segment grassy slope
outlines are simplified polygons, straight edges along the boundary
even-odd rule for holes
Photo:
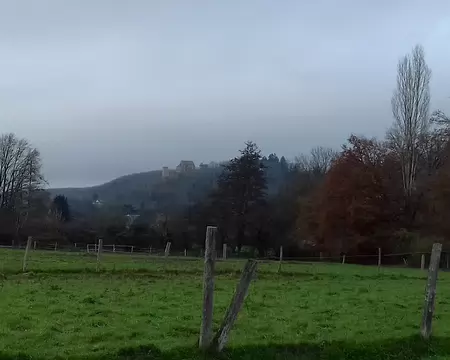
[[[104,255],[104,272],[96,274],[94,257],[32,252],[28,275],[17,274],[23,253],[19,251],[2,251],[0,255],[4,276],[1,289],[0,307],[3,311],[0,318],[0,359],[18,359],[21,353],[24,358],[41,359],[69,358],[74,359],[202,359],[196,348],[199,329],[202,286],[202,264],[199,260],[183,261],[170,260],[167,264],[155,258]],[[260,264],[257,279],[252,286],[244,308],[232,332],[229,347],[220,357],[228,359],[450,359],[450,274],[440,272],[432,343],[426,344],[417,338],[424,294],[425,274],[419,270],[397,269],[382,269],[379,274],[376,268],[347,265],[294,264],[284,265],[282,274],[276,274],[277,264]],[[215,298],[215,328],[218,326],[234,290],[243,262],[219,262]]]

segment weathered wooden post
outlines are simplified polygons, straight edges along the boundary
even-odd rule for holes
[[[31,246],[32,237],[30,235],[27,240],[27,242],[24,255],[23,262],[23,272],[26,272],[27,268],[27,259],[29,250]]]
[[[421,257],[421,270],[424,270],[425,266],[425,254],[422,254]]]
[[[171,242],[167,242],[165,249],[164,256],[167,258],[169,255],[171,246]]]
[[[187,257],[187,249],[184,249],[184,256]]]
[[[131,246],[131,253],[133,253],[134,247],[135,246]]]
[[[33,243],[33,248],[35,251],[37,247],[37,243],[35,240]]]
[[[319,255],[320,261],[324,260],[323,259],[323,252],[320,252]]]
[[[442,244],[438,243],[433,244],[428,273],[426,288],[425,298],[422,321],[421,328],[420,332],[423,339],[427,339],[430,337],[432,329],[432,320],[434,311],[434,307],[436,292],[436,288],[438,269],[439,269],[440,257],[442,249]]]
[[[210,346],[212,338],[213,307],[214,297],[214,276],[215,254],[215,247],[217,228],[218,227],[208,226],[206,230],[204,265],[203,301],[202,315],[202,319],[200,332],[199,345],[200,349],[206,349]]]
[[[257,261],[253,260],[248,260],[243,271],[242,275],[230,305],[226,313],[220,328],[214,338],[213,345],[213,349],[220,352],[226,344],[229,334],[247,295],[250,284],[254,276],[257,266]]]
[[[87,244],[86,247],[86,252],[89,253],[89,244]]]
[[[150,256],[152,252],[152,248],[150,245],[149,250],[149,254]]]
[[[450,261],[450,254],[448,253],[446,253],[446,268],[449,269]]]
[[[283,246],[280,246],[279,257],[279,264],[277,272],[279,273],[281,272],[281,268],[283,259]]]
[[[116,252],[116,248],[114,243],[113,245],[113,250],[114,254]]]
[[[103,240],[101,239],[98,240],[97,254],[97,258],[96,271],[98,272],[100,270],[100,266],[101,256],[103,245]]]
[[[381,251],[381,248],[378,248],[378,266],[380,269],[381,265],[381,253],[382,255]]]
[[[343,264],[345,264],[346,256],[346,254],[343,254],[342,263]]]
[[[227,256],[227,245],[228,244],[224,243],[222,249],[222,256],[223,260],[226,260]]]

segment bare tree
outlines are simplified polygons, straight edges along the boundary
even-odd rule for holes
[[[432,122],[439,125],[447,127],[450,125],[450,117],[447,116],[444,112],[440,110],[435,110],[437,111],[434,111],[431,118],[431,122]]]
[[[18,139],[14,134],[0,135],[0,208],[14,210],[23,205],[28,203],[34,191],[41,188],[44,183],[43,177],[41,173],[41,164],[40,155],[38,151],[30,146],[30,144],[24,139]]]
[[[394,118],[394,124],[388,133],[388,137],[393,147],[399,156],[401,167],[404,193],[407,207],[409,203],[415,187],[415,182],[418,169],[418,162],[420,154],[421,140],[426,137],[429,129],[429,111],[430,95],[429,84],[431,76],[431,71],[425,62],[424,49],[418,44],[412,51],[412,52],[401,59],[398,64],[397,75],[397,85],[392,98],[392,110]]]
[[[28,213],[32,205],[33,197],[36,191],[40,189],[45,182],[41,173],[41,164],[40,155],[38,151],[30,146],[26,140],[17,138],[14,134],[6,134],[0,136],[0,210],[2,210],[3,218],[14,219],[14,224],[16,237],[20,228],[28,218]]]
[[[311,149],[310,154],[307,155],[303,154],[295,158],[296,165],[299,170],[317,175],[324,175],[330,168],[333,162],[337,158],[338,152],[331,148],[322,146],[318,146]]]

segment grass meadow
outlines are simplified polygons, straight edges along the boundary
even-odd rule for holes
[[[197,349],[201,315],[203,262],[197,259],[163,259],[149,256],[105,254],[102,259],[102,270],[96,273],[95,256],[87,254],[31,251],[27,274],[21,274],[23,250],[0,250],[0,359],[86,359],[90,360],[141,359],[326,359],[450,359],[450,273],[440,271],[432,339],[426,343],[418,337],[423,304],[426,273],[416,269],[382,268],[379,272],[376,267],[337,264],[301,263],[283,264],[282,273],[277,273],[278,263],[261,262],[258,266],[257,275],[230,338],[227,348],[219,355],[201,353]],[[214,326],[218,328],[238,281],[244,261],[218,261],[215,292]]]

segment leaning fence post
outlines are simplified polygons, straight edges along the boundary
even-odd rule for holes
[[[96,271],[98,272],[100,270],[100,266],[101,256],[103,245],[103,240],[101,239],[98,240],[97,254],[97,258]]]
[[[378,248],[378,267],[381,267],[381,254],[382,254],[381,252],[381,248]]]
[[[222,247],[222,256],[223,260],[226,260],[227,256],[227,245],[225,242]]]
[[[433,244],[428,273],[425,298],[422,321],[421,330],[420,330],[422,338],[427,339],[430,337],[432,328],[432,320],[434,311],[434,307],[436,292],[436,285],[441,253],[442,249],[442,244],[438,243]]]
[[[278,271],[276,272],[280,273],[281,272],[281,268],[283,259],[283,246],[280,246],[279,261]]]
[[[343,264],[345,264],[346,256],[346,254],[343,254],[342,263]]]
[[[202,318],[199,341],[199,348],[205,349],[209,347],[212,339],[213,306],[214,290],[214,276],[215,254],[215,247],[217,228],[218,227],[208,226],[206,230],[204,265],[203,299]]]
[[[216,351],[221,351],[226,344],[230,332],[247,295],[250,284],[254,276],[257,266],[257,261],[253,260],[248,260],[242,274],[231,303],[227,311],[220,328],[214,338],[213,345]]]
[[[421,265],[421,270],[424,270],[425,266],[425,254],[422,254],[421,257],[421,263],[420,267]]]
[[[30,235],[27,240],[27,242],[24,255],[23,262],[23,272],[26,272],[27,268],[27,260],[29,249],[31,246],[32,237]]]

